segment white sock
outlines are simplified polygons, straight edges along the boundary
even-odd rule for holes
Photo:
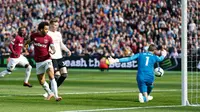
[[[1,72],[0,75],[1,76],[3,77],[8,74],[11,74],[11,72],[9,72],[6,70],[5,70]]]
[[[55,78],[51,80],[51,89],[54,94],[55,98],[58,98],[58,94],[57,85],[57,81],[56,83]]]
[[[32,66],[30,64],[26,69],[25,74],[25,78],[24,82],[27,83],[28,83],[30,77]]]
[[[52,94],[52,92],[49,87],[49,85],[45,80],[45,83],[41,86],[45,89],[44,90],[49,94],[47,95]]]

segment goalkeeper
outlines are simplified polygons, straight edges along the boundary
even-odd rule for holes
[[[151,92],[153,88],[154,76],[154,65],[156,62],[160,62],[164,60],[164,59],[167,54],[166,50],[163,49],[161,52],[161,56],[160,57],[155,55],[154,53],[155,53],[157,49],[155,45],[151,44],[148,49],[148,52],[138,53],[129,57],[117,59],[111,58],[113,57],[108,58],[110,64],[116,63],[119,62],[129,62],[137,59],[138,63],[138,67],[137,78],[137,84],[140,92],[139,95],[139,102],[141,103],[148,102],[148,101],[153,99],[153,97],[151,96],[152,98],[149,98]]]

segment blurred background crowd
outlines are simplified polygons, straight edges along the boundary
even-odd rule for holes
[[[163,47],[169,51],[169,56],[176,57],[180,57],[181,51],[181,0],[0,0],[0,55],[9,55],[10,50],[7,46],[9,40],[13,38],[16,33],[17,28],[23,25],[27,26],[27,30],[29,34],[37,30],[38,23],[42,21],[48,21],[52,18],[58,17],[60,20],[59,24],[60,26],[59,30],[62,34],[64,43],[72,52],[72,56],[92,56],[90,57],[103,56],[124,57],[136,53],[145,51],[148,47],[148,45],[154,43],[159,47]],[[200,3],[195,0],[188,0],[188,47],[197,51],[199,49],[200,39]],[[29,46],[29,55],[33,55],[33,46]]]

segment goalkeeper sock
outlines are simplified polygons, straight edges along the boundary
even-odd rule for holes
[[[150,95],[150,94],[152,91],[152,90],[154,87],[155,86],[151,85],[147,87],[147,94]]]
[[[147,98],[144,96],[143,95],[144,102],[147,102]]]

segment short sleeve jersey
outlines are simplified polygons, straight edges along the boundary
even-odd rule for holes
[[[34,45],[34,58],[36,62],[41,62],[46,60],[51,59],[49,52],[50,43],[51,44],[53,44],[52,38],[48,35],[43,36],[38,33],[35,33],[31,34],[31,41],[35,42],[33,43]]]
[[[56,50],[55,54],[51,54],[51,58],[54,59],[58,59],[62,58],[62,48],[61,50],[62,37],[61,33],[57,31],[53,32],[52,31],[48,31],[48,35],[51,36],[51,37],[53,41],[55,47],[56,45],[55,50]]]
[[[22,51],[24,40],[24,38],[17,35],[11,42],[11,43],[13,46],[13,50],[14,50],[16,54],[17,54],[19,55],[14,55],[12,52],[10,56],[12,58],[18,58],[20,55]]]

